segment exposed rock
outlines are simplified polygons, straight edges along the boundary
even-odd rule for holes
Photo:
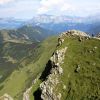
[[[66,90],[66,85],[63,84],[63,89]]]
[[[32,87],[31,87],[27,89],[26,92],[24,92],[23,96],[23,100],[30,100],[29,96],[30,90],[31,92]]]
[[[94,37],[93,38],[100,40],[100,32]]]
[[[95,49],[97,49],[96,45],[94,48]]]
[[[91,37],[89,35],[84,32],[83,32],[76,30],[70,30],[66,32],[62,32],[60,36],[59,37],[59,38],[67,36],[74,36],[74,35],[86,37]]]
[[[100,38],[100,34],[99,32],[96,36],[96,37]]]
[[[61,98],[61,94],[60,92],[57,96],[58,100],[62,99]]]
[[[23,94],[23,100],[30,100],[30,93],[33,85],[36,84],[37,80],[38,80],[40,76],[41,75],[37,76],[37,78],[32,81],[32,86],[30,88],[26,89],[26,90]]]
[[[54,65],[58,65],[57,66],[61,64],[62,64],[62,62],[64,58],[65,55],[64,55],[67,49],[67,47],[64,48],[60,50],[57,50],[51,58],[50,60],[56,64]]]
[[[61,46],[64,41],[64,38],[68,36],[79,36],[79,40],[80,42],[84,40],[90,39],[90,36],[84,32],[76,30],[70,30],[66,32],[62,32],[59,36],[58,41],[58,47],[60,44]]]
[[[76,65],[78,66],[76,67],[75,72],[77,72],[77,74],[80,70],[80,65]]]
[[[4,94],[4,95],[0,97],[0,100],[14,100],[10,95],[6,94]]]
[[[36,83],[38,80],[40,76],[40,73],[35,80],[34,78],[33,82],[32,80],[32,85],[36,84]]]
[[[58,39],[58,47],[60,44],[61,46],[64,41],[64,39],[60,37]]]
[[[60,77],[58,76],[63,74],[63,70],[61,66],[62,63],[64,59],[65,53],[67,49],[67,47],[64,48],[60,50],[57,50],[53,55],[50,60],[52,61],[52,68],[50,72],[51,72],[49,76],[48,76],[46,81],[45,81],[40,84],[40,88],[42,92],[41,97],[43,100],[61,100],[61,93],[59,93],[55,94],[54,90],[55,92],[55,88],[59,82],[60,82],[58,77]]]
[[[79,37],[79,41],[81,42],[83,40],[82,37]]]
[[[86,37],[84,36],[91,37],[88,35],[84,32],[75,30],[71,30],[65,33],[67,34],[70,35],[68,34],[73,35],[83,36]]]

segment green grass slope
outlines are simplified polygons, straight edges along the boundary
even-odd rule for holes
[[[60,78],[60,80],[63,82],[57,86],[57,91],[61,92],[62,96],[62,100],[99,100],[100,98],[100,40],[94,39],[87,40],[80,42],[79,42],[77,38],[69,37],[70,38],[66,38],[65,41],[60,48],[62,48],[66,46],[68,47],[68,49],[65,55],[64,65],[63,63],[62,67],[64,71],[63,74]],[[80,69],[79,72],[76,72],[76,70],[79,65]],[[62,84],[64,84],[66,87],[65,91]]]
[[[55,48],[57,44],[57,38],[55,37],[53,37],[49,38],[44,41],[36,46],[34,50],[33,46],[34,48],[34,44],[29,45],[28,43],[26,46],[26,44],[22,46],[15,44],[11,43],[11,45],[13,45],[11,48],[6,47],[6,45],[10,45],[8,42],[4,47],[5,47],[2,53],[4,53],[6,57],[9,53],[10,57],[7,56],[7,59],[9,59],[13,62],[16,61],[18,62],[18,66],[17,64],[16,69],[13,70],[9,77],[6,78],[0,85],[0,96],[1,96],[6,93],[13,97],[14,99],[15,100],[22,100],[22,97],[24,92],[28,87],[29,89],[29,87],[34,79],[44,70],[45,66],[46,63],[52,54],[55,49]],[[11,66],[6,66],[6,67],[8,70]],[[14,66],[12,64],[13,68]],[[5,65],[5,62],[4,63]]]
[[[56,87],[56,89],[54,89],[55,94],[57,93],[61,93],[61,100],[100,100],[100,40],[96,39],[93,38],[81,41],[79,41],[79,39],[76,35],[76,37],[71,36],[73,37],[68,36],[70,37],[65,37],[64,41],[60,47],[59,45],[56,49],[56,50],[64,48],[64,47],[68,47],[67,51],[66,52],[64,62],[61,66],[63,69],[63,74],[60,76],[59,77],[60,82]],[[30,100],[34,100],[34,95],[33,95],[37,90],[38,89],[40,84],[42,80],[38,80],[36,84],[34,85],[30,95]],[[77,68],[79,67],[79,69],[77,72]]]
[[[1,82],[13,72],[13,70],[18,69],[18,65],[20,67],[23,67],[20,63],[26,58],[32,54],[30,53],[34,54],[31,52],[33,52],[37,44],[37,43],[30,44],[22,43],[8,42],[3,42],[5,43],[1,43],[0,46],[0,78],[1,76],[0,81]],[[29,57],[27,60],[28,61],[24,63],[27,64],[32,61],[33,56],[32,58],[31,56],[31,60]]]

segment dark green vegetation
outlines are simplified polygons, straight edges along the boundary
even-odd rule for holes
[[[30,55],[32,54],[34,55],[35,51],[35,50],[37,43],[29,44],[21,43],[7,42],[3,42],[5,43],[1,43],[0,46],[0,73],[1,77],[0,82],[4,80],[4,79],[10,75],[13,70],[18,69],[18,65],[19,67],[23,67],[24,66],[20,64],[22,63],[20,62],[25,61],[25,65],[26,65],[32,61],[33,61],[33,60],[35,56],[34,56]],[[27,61],[24,60],[27,59]]]
[[[75,37],[65,37],[65,39],[64,43],[60,46],[59,46],[55,49],[60,49],[66,47],[68,47],[68,49],[65,55],[64,63],[62,65],[63,71],[63,75],[59,76],[60,83],[57,85],[55,91],[54,89],[55,94],[57,93],[61,93],[62,97],[61,96],[61,100],[100,100],[100,40],[94,39],[92,38],[87,40],[79,41],[79,38]],[[39,84],[40,84],[42,80],[38,80],[36,84],[34,85],[33,86],[32,92],[30,98],[30,100],[32,100],[34,99],[34,95],[33,95],[37,90],[38,92]]]

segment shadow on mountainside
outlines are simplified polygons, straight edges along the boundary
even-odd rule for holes
[[[39,88],[33,93],[34,99],[35,100],[42,100],[41,97],[41,90]]]
[[[47,63],[45,68],[43,72],[40,77],[40,78],[42,81],[46,80],[46,78],[50,73],[50,71],[52,67],[52,63],[49,59],[48,63]],[[41,91],[39,87],[33,94],[34,98],[34,100],[42,100],[41,97]]]
[[[43,82],[50,73],[50,71],[52,67],[52,63],[49,59],[48,63],[47,63],[45,68],[41,76],[40,77],[40,78]]]

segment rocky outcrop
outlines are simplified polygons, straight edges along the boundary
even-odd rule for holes
[[[65,41],[64,40],[66,37],[77,36],[79,37],[79,40],[80,42],[87,39],[90,39],[90,37],[87,33],[75,30],[70,30],[66,32],[62,32],[59,36],[58,41],[58,46],[63,45],[61,44]]]
[[[61,37],[59,37],[58,40],[58,46],[62,44],[64,41],[65,40]]]
[[[96,37],[100,38],[100,34],[99,32],[96,36]]]
[[[0,96],[0,100],[14,100],[10,95],[6,94],[4,94],[1,98]]]
[[[100,33],[99,33],[93,38],[100,40]]]
[[[71,33],[72,35],[85,36],[89,37],[90,36],[86,33],[81,31],[74,30],[70,30],[72,31],[68,31],[67,33]]]
[[[26,90],[23,94],[23,100],[30,100],[29,94],[32,88],[32,86]]]
[[[37,80],[39,79],[40,75],[38,76],[37,77],[35,80],[33,80],[31,87],[27,89],[26,90],[23,94],[23,100],[30,100],[30,93],[34,84],[36,84]]]
[[[62,36],[66,35],[71,36],[77,35],[78,36],[91,37],[86,33],[81,31],[75,30],[70,30],[66,32],[64,32],[61,34]]]
[[[63,74],[63,70],[61,66],[61,65],[63,62],[64,58],[67,48],[67,47],[64,48],[60,50],[57,50],[50,59],[52,63],[52,69],[50,70],[50,74],[48,75],[47,80],[46,80],[42,83],[40,84],[40,88],[42,93],[41,94],[41,98],[44,100],[61,100],[61,93],[57,93],[57,94],[54,92],[57,85],[60,81],[59,78],[59,76]]]

